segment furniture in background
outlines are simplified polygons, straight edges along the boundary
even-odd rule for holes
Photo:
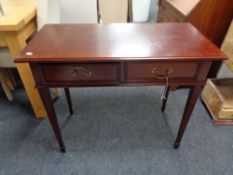
[[[128,0],[98,0],[99,6],[99,11],[100,19],[102,23],[127,23],[128,19]]]
[[[178,148],[196,102],[204,84],[210,67],[213,61],[226,59],[225,55],[212,43],[196,30],[191,24],[185,23],[180,24],[176,23],[172,24],[133,24],[87,25],[83,24],[73,25],[47,25],[38,33],[20,54],[15,61],[18,63],[29,63],[36,81],[36,86],[39,91],[48,115],[51,124],[62,152],[65,152],[65,148],[52,101],[50,95],[49,88],[54,87],[65,87],[67,99],[71,115],[73,112],[68,86],[69,87],[119,86],[152,85],[164,85],[168,88],[173,85],[185,85],[190,87],[189,97],[188,97],[179,129],[174,146],[174,148]],[[169,89],[163,98],[162,112],[164,111],[168,97]],[[28,56],[27,52],[33,53]],[[48,46],[53,45],[53,47]]]
[[[0,43],[1,47],[6,47],[10,50],[11,58],[15,58],[19,53],[26,45],[26,41],[36,30],[36,19],[35,21],[36,13],[36,5],[34,0],[1,0],[2,4],[2,7],[4,11],[4,16],[0,16]],[[25,63],[15,64],[18,71],[31,104],[34,112],[37,117],[43,117],[47,115],[43,104],[39,95],[38,91],[35,87],[35,84],[29,64]]]
[[[11,101],[13,100],[13,96],[11,92],[12,91],[15,89],[16,84],[14,78],[10,69],[9,68],[15,67],[15,65],[10,57],[8,53],[9,53],[7,48],[2,48],[6,46],[6,45],[1,38],[0,40],[0,83],[4,93],[9,101]],[[4,9],[3,9],[1,1],[0,2],[0,18],[5,15]]]
[[[230,78],[228,77],[233,78],[233,72],[232,74],[233,70],[233,19],[229,28],[226,36],[222,45],[221,50],[226,54],[229,59],[223,62],[226,64],[223,64],[221,69],[220,70],[218,74],[218,78],[222,78],[228,76],[226,77]]]
[[[223,64],[218,75],[218,79],[209,79],[208,82],[205,87],[202,94],[202,99],[212,116],[214,124],[227,125],[233,125],[233,72],[233,20],[224,40],[223,44],[221,48],[223,52],[227,55],[228,59],[228,60],[224,61],[225,64]],[[230,73],[231,71],[231,75],[230,77]]]
[[[160,0],[159,3],[158,18],[158,22],[190,22],[200,31],[212,41],[219,47],[221,47],[222,42],[233,17],[233,5],[232,0],[223,0],[225,1],[217,0]],[[221,61],[215,61],[211,67],[208,77],[215,77],[221,64]]]
[[[214,125],[233,125],[233,79],[228,78],[224,78],[222,79],[208,79],[207,83],[204,88],[202,94],[202,100],[210,113],[212,117]]]
[[[15,89],[16,85],[16,83],[11,71],[9,68],[15,68],[15,64],[12,59],[8,49],[4,47],[3,46],[5,45],[1,46],[0,47],[0,83],[6,96],[9,101],[12,101],[13,99],[12,91]]]
[[[128,0],[59,0],[37,0],[37,14],[38,30],[45,24],[54,23],[98,23],[100,17],[102,23],[106,23],[127,22],[128,12]]]
[[[12,101],[13,100],[13,96],[11,92],[12,91],[15,89],[16,85],[14,78],[12,75],[12,71],[11,73],[9,69],[1,68],[0,69],[0,85],[1,85],[6,96],[9,101]]]

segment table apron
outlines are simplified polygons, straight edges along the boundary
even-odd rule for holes
[[[37,63],[30,63],[31,68],[35,79],[37,88],[52,87],[91,87],[114,86],[158,86],[167,84],[166,77],[168,77],[168,84],[176,86],[183,86],[204,85],[209,68],[211,64],[211,61],[197,62],[198,61],[188,62],[166,62],[168,61],[160,62],[156,61],[144,62],[134,62],[120,62],[114,63],[110,62],[102,63]]]

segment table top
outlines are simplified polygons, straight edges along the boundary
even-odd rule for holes
[[[42,28],[19,55],[16,59],[16,62],[70,62],[99,61],[97,62],[106,61],[135,60],[143,59],[146,60],[169,60],[173,61],[182,60],[219,60],[227,58],[214,44],[207,39],[194,27],[188,23],[145,23],[143,24],[110,24],[106,25],[102,24],[58,24],[60,25],[49,24]]]
[[[4,13],[4,16],[1,12],[0,15],[0,31],[15,31],[19,30],[26,24],[34,17],[36,16],[36,1],[34,0],[1,0],[1,8]]]

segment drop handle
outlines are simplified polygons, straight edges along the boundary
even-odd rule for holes
[[[167,79],[165,78],[169,77],[170,74],[174,72],[172,68],[168,68],[165,72],[167,73],[165,75],[161,74],[159,70],[157,68],[153,68],[152,73],[155,77],[155,78],[160,79]]]
[[[78,75],[79,73],[83,72],[86,77],[91,77],[92,73],[86,66],[74,66],[71,71],[71,75],[74,77]]]

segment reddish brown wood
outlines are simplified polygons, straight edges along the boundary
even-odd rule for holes
[[[233,123],[233,119],[222,119],[214,118],[212,119],[214,124],[217,125],[231,125],[232,127]]]
[[[157,70],[159,75],[166,75],[168,70],[170,69],[173,71],[170,75],[169,73],[169,78],[174,78],[172,77],[179,78],[179,77],[186,78],[193,78],[196,74],[198,66],[198,63],[188,62],[141,62],[131,62],[126,65],[127,67],[127,75],[126,79],[129,80],[136,80],[140,79],[142,80],[155,79],[155,75],[151,72],[155,69]],[[186,72],[186,74],[183,73]]]
[[[117,81],[118,79],[118,64],[114,63],[92,64],[78,64],[72,63],[70,64],[45,64],[42,68],[42,72],[44,73],[44,77],[46,81],[50,82],[63,81],[63,82],[68,81]],[[73,71],[76,70],[76,74],[72,74],[72,70]],[[56,76],[59,75],[61,76]]]
[[[189,22],[193,25],[202,33],[209,39],[213,42],[220,48],[223,40],[229,27],[233,17],[233,0],[200,0],[195,7],[194,5],[192,9],[188,14],[185,9],[189,9],[192,3],[186,3],[182,8],[177,7],[173,5],[174,1],[179,3],[182,7],[182,0],[161,0],[159,4],[158,17],[158,22]],[[218,70],[221,65],[222,61],[215,61],[211,67],[208,77],[216,77]],[[190,0],[186,0],[187,2],[192,1]]]
[[[188,99],[186,103],[185,109],[183,115],[179,129],[174,145],[174,148],[177,149],[179,148],[181,140],[190,118],[195,105],[198,98],[202,89],[202,87],[203,86],[199,85],[191,88],[190,91]]]
[[[72,102],[70,94],[69,88],[64,88],[65,93],[68,105],[71,116],[73,113]]]
[[[55,135],[59,144],[61,152],[65,152],[65,148],[62,137],[59,126],[56,115],[53,105],[52,99],[51,98],[50,93],[48,88],[39,88],[39,93],[41,97],[43,103],[45,107],[47,114]]]
[[[218,46],[220,47],[229,26],[233,17],[233,4],[232,0],[222,0],[224,1],[218,0],[201,0],[199,4],[194,8],[187,20],[200,30],[201,32],[211,40]]]
[[[233,1],[231,0],[202,0],[200,4],[195,8],[188,20],[189,21],[206,36],[212,41],[220,48],[224,38],[232,20],[233,16]],[[208,77],[216,77],[217,74],[220,67],[222,63],[221,61],[215,61],[212,65],[208,75]]]
[[[210,61],[205,61],[207,62],[202,62],[204,63],[200,64],[197,76],[196,77],[197,80],[201,81],[205,81],[208,74],[208,70],[211,68],[212,62]]]
[[[175,144],[175,148],[179,146],[181,140],[202,86],[205,82],[211,63],[215,60],[222,60],[226,59],[225,55],[215,46],[189,24],[134,24],[130,25],[121,24],[117,25],[48,25],[41,30],[16,59],[16,62],[29,62],[38,88],[50,120],[52,126],[62,151],[64,151],[64,146],[57,121],[56,116],[47,87],[57,87],[104,86],[164,85],[166,85],[166,80],[159,78],[165,76],[168,69],[172,67],[173,71],[169,76],[169,86],[189,85],[192,89],[189,96]],[[72,106],[69,92],[66,88],[66,94],[70,112],[72,113]],[[155,66],[158,71],[159,77],[153,73]],[[164,99],[162,109],[165,109],[166,103]],[[33,55],[25,55],[31,53]]]
[[[144,59],[145,60],[167,61],[208,60],[219,60],[226,56],[218,50],[216,46],[204,37],[198,30],[188,23],[162,23],[158,24],[111,24],[107,25],[85,24],[67,25],[69,24],[53,25],[46,25],[30,42],[16,59],[16,62],[97,62],[105,61],[112,62],[127,61],[132,60],[132,61]]]

